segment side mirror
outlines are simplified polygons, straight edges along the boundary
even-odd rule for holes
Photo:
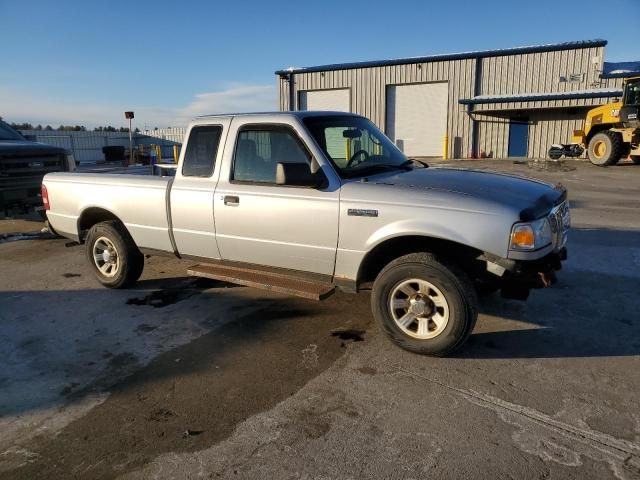
[[[293,162],[278,162],[276,169],[276,185],[300,186],[318,188],[326,182],[326,179],[322,171],[318,169],[315,173],[312,172],[309,165],[305,163]]]

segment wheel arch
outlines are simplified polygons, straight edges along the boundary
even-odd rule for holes
[[[102,207],[87,207],[82,212],[77,221],[78,240],[82,243],[86,237],[88,230],[98,223],[106,221],[115,221],[130,234],[124,223],[118,216],[109,210]]]
[[[598,133],[602,133],[611,129],[614,128],[614,124],[603,124],[599,125],[596,125],[591,128],[588,134],[585,138],[585,147],[588,149],[590,143],[592,138]]]
[[[366,253],[359,265],[356,284],[358,288],[368,287],[386,265],[395,259],[411,253],[429,252],[440,256],[457,265],[469,272],[473,269],[475,260],[483,253],[479,249],[454,241],[431,236],[417,235],[404,235],[386,239],[375,246]]]

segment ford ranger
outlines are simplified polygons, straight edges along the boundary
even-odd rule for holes
[[[477,316],[477,292],[501,289],[504,296],[525,299],[530,289],[549,286],[566,255],[566,243],[570,220],[566,189],[560,186],[509,175],[451,168],[435,168],[408,158],[368,119],[354,114],[331,112],[290,112],[199,117],[189,125],[175,177],[64,173],[51,173],[44,178],[42,193],[49,222],[59,234],[86,244],[87,259],[100,283],[116,289],[132,285],[142,274],[145,254],[170,255],[199,262],[188,273],[319,299],[337,289],[352,292],[371,290],[372,314],[388,336],[401,347],[421,354],[444,355],[461,346],[473,330]]]

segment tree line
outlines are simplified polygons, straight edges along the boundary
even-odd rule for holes
[[[13,129],[18,130],[64,131],[92,131],[84,126],[78,125],[60,125],[56,128],[54,128],[50,125],[43,126],[40,124],[34,126],[29,122],[19,123],[12,122],[8,123]],[[99,126],[93,129],[94,132],[114,132],[129,133],[129,128],[127,127]],[[140,132],[139,128],[135,128],[134,130],[135,134]],[[3,119],[0,116],[0,121]]]

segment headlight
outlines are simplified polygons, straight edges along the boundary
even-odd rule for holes
[[[529,251],[539,249],[552,243],[552,234],[551,227],[547,218],[542,218],[532,222],[515,224],[512,230],[510,244],[510,250]]]

